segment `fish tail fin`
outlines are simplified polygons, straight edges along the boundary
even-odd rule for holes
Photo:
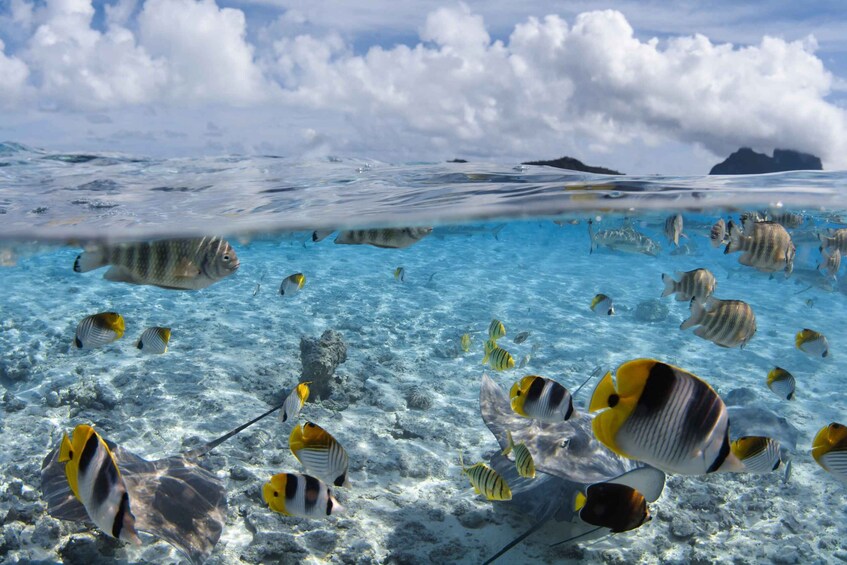
[[[102,248],[92,248],[84,251],[76,257],[73,268],[74,271],[79,273],[86,272],[102,267],[108,264],[108,257]]]
[[[728,225],[728,242],[724,252],[724,254],[732,253],[741,250],[741,238],[742,234],[741,230],[731,219]]]
[[[515,444],[514,443],[513,438],[511,433],[508,429],[507,432],[507,439],[508,443],[505,449],[502,451],[502,455],[507,456],[513,449]]]
[[[696,298],[692,298],[690,305],[690,317],[681,323],[680,329],[684,330],[699,324],[702,322],[706,312],[705,306],[697,301]]]
[[[676,289],[676,281],[669,275],[662,273],[662,280],[665,286],[665,287],[661,296],[664,297],[668,296],[674,293]]]

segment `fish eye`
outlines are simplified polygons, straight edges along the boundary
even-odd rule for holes
[[[276,491],[274,491],[273,494],[274,497],[278,497],[278,492]]]
[[[519,390],[517,391],[516,392],[516,396],[520,396],[521,395],[521,391]]]
[[[230,256],[227,254],[226,253],[223,257],[224,262],[225,261],[229,261],[230,260]]]

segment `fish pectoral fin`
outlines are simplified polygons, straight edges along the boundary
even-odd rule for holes
[[[110,267],[105,273],[103,279],[115,282],[124,282],[134,284],[138,284],[138,282],[131,272],[125,267],[115,265]]]
[[[195,277],[201,273],[200,268],[191,260],[187,258],[183,258],[175,268],[174,275],[178,277],[184,277],[191,278]]]

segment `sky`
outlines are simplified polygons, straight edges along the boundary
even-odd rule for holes
[[[58,151],[94,151],[158,157],[239,154],[285,155],[305,159],[338,156],[393,162],[437,162],[455,158],[504,164],[566,156],[633,174],[701,174],[743,145],[768,153],[778,147],[818,154],[827,169],[847,169],[847,13],[841,0],[815,2],[727,0],[673,2],[620,0],[606,2],[375,0],[0,0],[0,139]]]

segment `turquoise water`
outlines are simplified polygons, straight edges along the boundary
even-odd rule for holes
[[[826,563],[844,559],[843,485],[810,457],[811,439],[823,425],[844,420],[845,287],[816,272],[819,232],[841,226],[843,173],[802,173],[732,178],[606,178],[535,167],[514,169],[512,165],[392,165],[335,159],[307,164],[269,157],[152,162],[116,156],[59,156],[6,144],[0,155],[0,230],[4,266],[1,270],[0,381],[3,386],[0,456],[0,555],[3,561],[186,563],[173,547],[146,535],[140,548],[114,541],[83,521],[56,520],[45,509],[39,474],[44,457],[76,424],[91,423],[104,437],[149,460],[195,448],[280,403],[301,378],[301,341],[335,329],[346,343],[346,360],[338,366],[327,397],[311,396],[300,414],[330,431],[350,454],[350,489],[333,489],[345,512],[323,519],[289,518],[268,510],[260,488],[274,473],[303,471],[287,447],[290,428],[269,417],[211,451],[201,463],[224,483],[228,500],[224,530],[207,563],[480,563],[534,523],[527,515],[474,493],[457,462],[459,450],[468,464],[490,459],[499,446],[480,416],[479,387],[484,372],[506,389],[527,373],[552,377],[572,391],[597,369],[610,370],[631,359],[649,356],[685,369],[709,382],[729,405],[767,409],[787,422],[772,434],[795,428],[796,447],[784,444],[793,473],[745,474],[670,477],[661,497],[649,507],[654,520],[633,531],[551,548],[567,528],[556,524],[536,533],[503,557],[502,562],[543,563],[559,560],[640,563],[709,561]],[[84,242],[201,234],[225,235],[242,263],[236,274],[201,290],[184,292],[103,280],[102,270],[76,274],[72,268]],[[662,297],[662,274],[709,268],[717,279],[716,297],[747,301],[756,312],[757,333],[744,348],[722,348],[678,327],[688,316],[688,303]],[[709,229],[716,220],[767,207],[805,214],[804,225],[788,230],[798,250],[792,275],[760,273],[709,243]],[[431,224],[433,232],[405,250],[333,244],[334,235],[313,243],[311,228]],[[75,326],[87,315],[118,311],[126,321],[126,336],[96,351],[73,348]],[[590,254],[589,218],[597,231],[629,225],[662,245],[657,257],[598,248]],[[508,333],[498,342],[514,356],[516,367],[499,373],[480,363],[491,318],[502,320]],[[142,355],[134,345],[144,327],[171,326],[170,350],[164,355]],[[815,360],[794,347],[794,335],[806,326],[827,335],[831,355]],[[765,384],[767,372],[778,364],[797,378],[796,401],[780,400]],[[678,211],[684,215],[684,237],[678,250],[662,235],[665,217]],[[307,277],[303,289],[292,297],[278,295],[281,279],[299,271]],[[601,292],[613,298],[616,315],[600,317],[589,308],[593,297]],[[593,384],[576,395],[577,410],[584,412]],[[470,352],[461,350],[461,335],[471,335]],[[402,265],[404,282],[393,275]]]

